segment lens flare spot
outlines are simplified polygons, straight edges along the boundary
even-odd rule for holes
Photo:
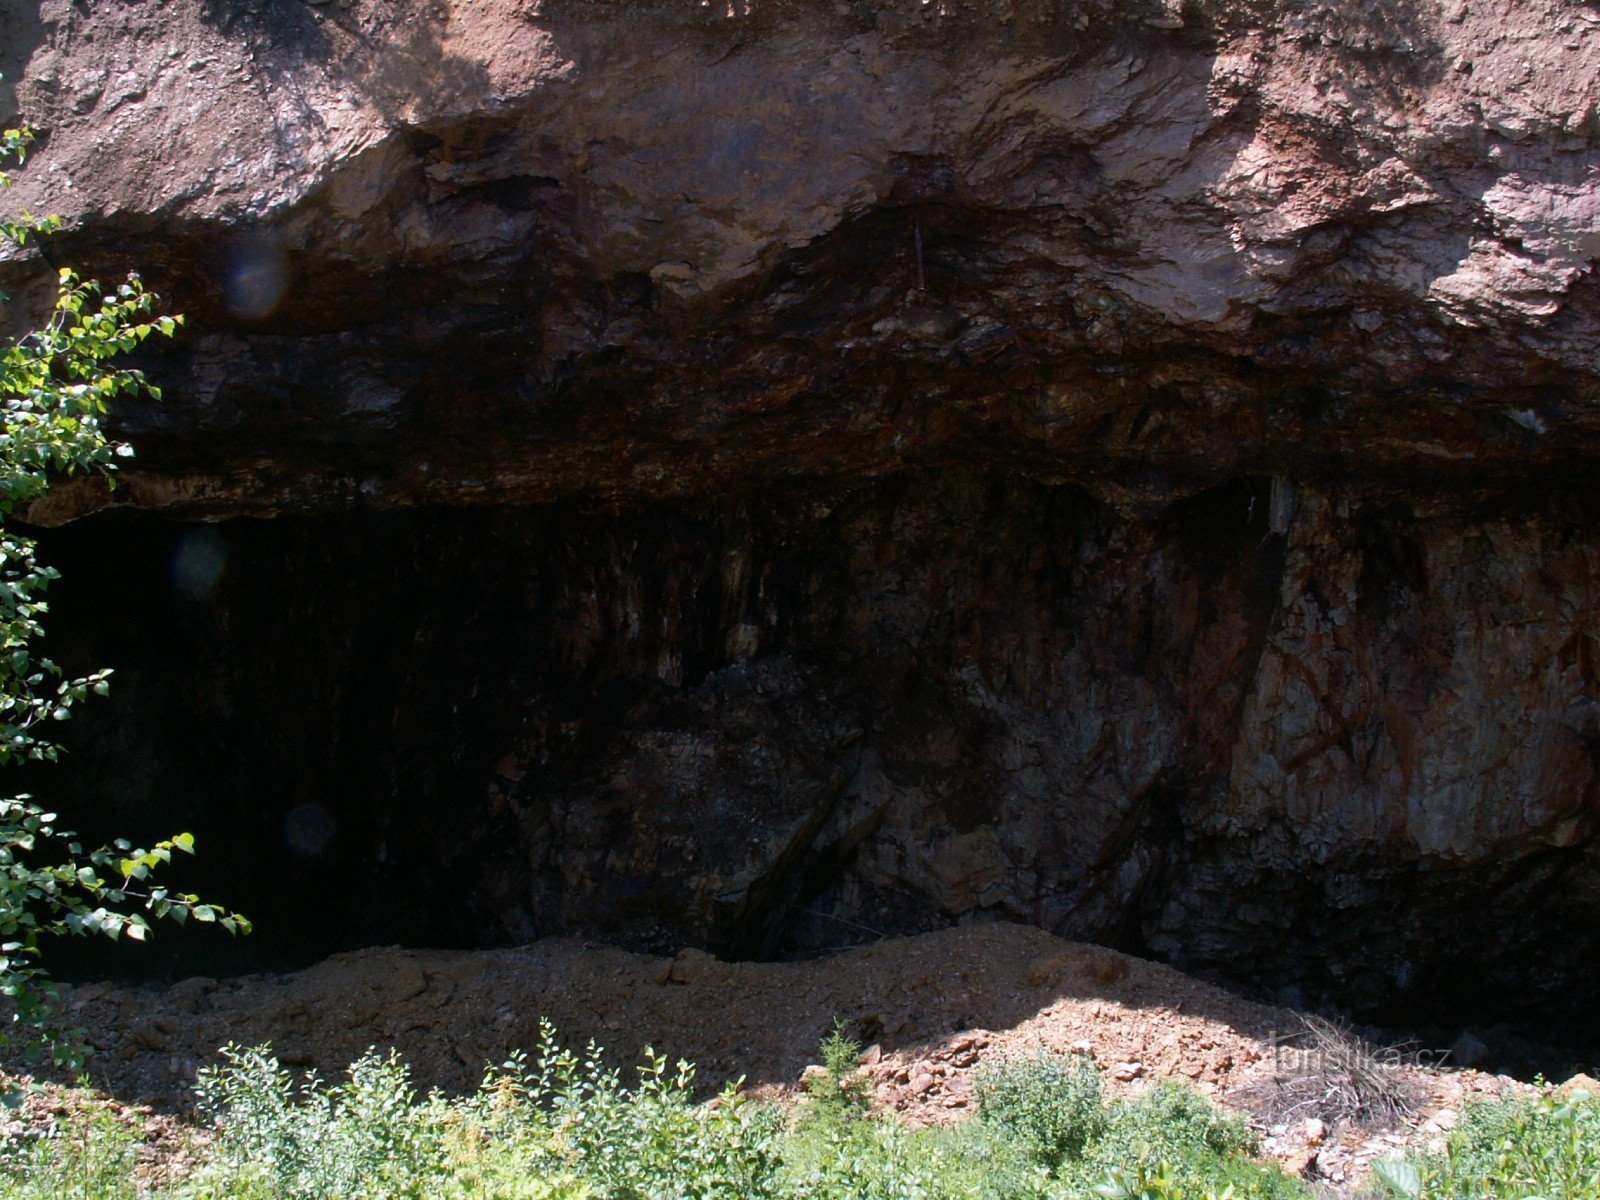
[[[220,530],[210,526],[190,530],[185,534],[174,553],[172,564],[172,581],[174,589],[180,596],[193,601],[202,601],[210,598],[225,572],[228,555],[226,539]]]
[[[330,846],[337,832],[337,821],[323,806],[315,802],[307,802],[296,806],[287,813],[284,820],[284,841],[289,850],[298,857],[305,859],[317,858]]]
[[[279,305],[287,288],[289,272],[286,253],[280,242],[273,238],[261,237],[241,244],[235,248],[225,287],[225,305],[232,316],[244,320],[261,320],[270,315]]]

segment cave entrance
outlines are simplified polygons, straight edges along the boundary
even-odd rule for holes
[[[1514,595],[1446,588],[1440,565],[1474,545],[1471,522],[1426,531],[1391,501],[1319,534],[1286,602],[1286,533],[1273,526],[1270,481],[1237,479],[1135,520],[1077,490],[985,471],[880,481],[830,496],[776,494],[693,503],[360,511],[198,524],[115,510],[43,533],[42,556],[64,574],[52,594],[50,652],[69,669],[114,668],[111,698],[82,706],[62,730],[70,754],[29,783],[89,837],[196,834],[200,852],[177,882],[251,916],[258,932],[246,941],[168,929],[137,955],[67,945],[56,960],[67,973],[212,974],[294,966],[365,944],[484,947],[576,932],[655,952],[701,944],[726,957],[792,957],[965,920],[1011,919],[1397,1021],[1511,1019],[1580,1041],[1600,989],[1600,860],[1591,826],[1576,818],[1477,859],[1423,854],[1403,838],[1321,843],[1240,791],[1237,756],[1291,735],[1304,710],[1262,711],[1262,672],[1278,671],[1285,605],[1327,605],[1342,579],[1366,589],[1330,646],[1378,662],[1370,712],[1346,714],[1346,733],[1313,746],[1308,773],[1381,771],[1394,712],[1432,704],[1420,672],[1505,673],[1504,652],[1454,635],[1504,618],[1507,605],[1556,609],[1598,582],[1575,574]],[[1540,516],[1542,545],[1579,544],[1590,528]],[[1577,733],[1547,749],[1582,770],[1588,753]],[[1577,710],[1510,713],[1543,731]],[[1319,838],[1342,828],[1311,813]]]
[[[88,954],[82,970],[207,971],[300,965],[332,952],[375,943],[469,946],[502,944],[543,933],[530,910],[539,799],[520,783],[535,769],[549,786],[581,786],[583,756],[622,712],[701,678],[735,651],[754,652],[777,636],[779,623],[747,613],[749,585],[725,561],[749,541],[745,519],[700,521],[638,514],[624,524],[558,505],[541,510],[435,509],[187,523],[115,511],[43,533],[43,556],[64,576],[51,593],[50,650],[67,668],[113,667],[112,696],[81,707],[61,733],[69,755],[31,781],[40,795],[56,795],[86,836],[196,834],[201,853],[179,869],[183,885],[251,916],[258,931],[238,945],[193,931],[163,930],[148,954]],[[770,610],[781,584],[757,580]]]

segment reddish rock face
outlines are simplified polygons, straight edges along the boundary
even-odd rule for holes
[[[121,537],[120,568],[146,581],[131,606],[193,658],[174,659],[85,602],[83,644],[160,700],[121,715],[152,750],[129,778],[158,793],[197,751],[177,730],[217,730],[193,769],[220,798],[193,802],[226,840],[224,809],[293,833],[294,872],[367,871],[333,938],[496,939],[569,928],[757,955],[994,914],[1373,1003],[1519,989],[1588,1002],[1600,991],[1595,516],[1584,486],[1600,434],[1600,12],[1582,3],[809,4],[227,3],[5,4],[0,65],[42,141],[6,202],[63,213],[49,256],[103,271],[135,266],[189,319],[179,343],[147,361],[168,401],[117,415],[141,456],[118,492],[64,486],[33,517],[54,525],[115,504],[149,510],[121,527],[100,516],[55,535],[70,587]],[[279,516],[218,527],[228,566],[200,595],[167,566],[210,562],[167,518]],[[0,270],[24,320],[47,264],[15,255]],[[125,747],[109,716],[84,722],[83,763]],[[379,907],[426,877],[429,900]]]
[[[147,461],[125,499],[186,512],[549,498],[561,494],[699,494],[752,481],[859,477],[931,458],[1002,454],[1031,468],[1154,498],[1251,469],[1300,477],[1350,473],[1479,480],[1494,472],[1581,472],[1595,443],[1600,351],[1600,199],[1595,185],[1600,22],[1591,6],[1563,0],[1478,4],[1208,0],[1202,4],[764,3],[742,5],[466,2],[26,4],[10,0],[2,67],[43,140],[8,202],[61,213],[72,228],[47,253],[101,269],[135,265],[191,319],[181,350],[159,365],[173,397],[161,413],[125,413]],[[17,286],[43,265],[22,258],[0,272]],[[60,498],[57,518],[97,500]]]

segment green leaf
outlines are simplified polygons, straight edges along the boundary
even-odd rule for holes
[[[1393,1193],[1411,1200],[1421,1195],[1423,1181],[1420,1171],[1413,1163],[1397,1160],[1379,1160],[1372,1164],[1373,1175]]]

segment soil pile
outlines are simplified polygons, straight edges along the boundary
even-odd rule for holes
[[[778,1098],[794,1095],[836,1019],[867,1047],[862,1057],[878,1102],[920,1122],[957,1119],[973,1107],[976,1075],[987,1062],[1040,1050],[1091,1054],[1115,1091],[1136,1088],[1165,1075],[1183,1078],[1225,1103],[1271,1092],[1273,1079],[1302,1064],[1283,1040],[1304,1028],[1297,1013],[1254,1003],[1161,965],[1011,924],[990,924],[886,941],[825,959],[796,963],[724,963],[696,950],[658,958],[568,939],[550,939],[507,951],[454,952],[375,948],[339,956],[292,975],[189,980],[167,987],[80,986],[67,992],[67,1011],[102,1052],[93,1060],[97,1083],[124,1100],[182,1111],[194,1076],[222,1045],[272,1043],[283,1062],[333,1076],[370,1046],[394,1047],[413,1065],[419,1085],[463,1091],[477,1084],[486,1066],[536,1042],[544,1018],[569,1042],[596,1040],[621,1064],[636,1061],[645,1046],[695,1062],[708,1089],[742,1076],[753,1091]],[[1267,1125],[1267,1149],[1311,1176],[1344,1182],[1358,1176],[1362,1159],[1397,1148],[1403,1130],[1339,1130],[1308,1110]],[[1434,1071],[1398,1064],[1386,1070],[1417,1110],[1414,1124],[1435,1135],[1449,1126],[1462,1099],[1519,1085],[1472,1071]]]

